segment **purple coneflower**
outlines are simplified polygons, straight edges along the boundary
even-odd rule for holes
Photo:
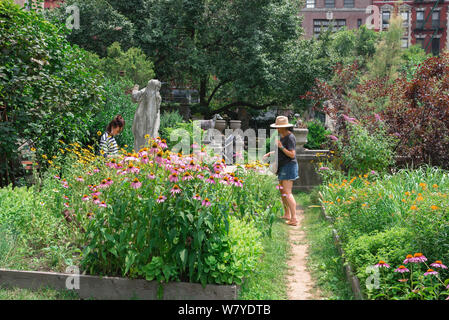
[[[199,173],[196,177],[201,180],[205,179],[204,178],[204,175],[200,174]]]
[[[199,194],[195,194],[197,195],[193,196],[193,199],[196,200],[201,200],[201,198]]]
[[[98,196],[102,193],[100,191],[94,190],[93,189],[94,192],[90,195],[94,196]]]
[[[237,186],[238,187],[243,187],[243,180],[238,179],[240,178],[234,177],[232,181],[233,185]]]
[[[55,175],[52,177],[59,180],[61,178],[57,175]]]
[[[202,205],[206,207],[211,206],[211,203],[208,198],[206,198],[202,201]]]
[[[427,272],[424,273],[424,276],[431,275],[436,275],[439,273],[437,272],[432,269],[428,269]]]
[[[344,114],[342,115],[345,120],[351,123],[355,123],[356,121],[356,119],[354,118],[352,118]]]
[[[164,202],[167,198],[165,196],[161,195],[157,198],[156,202],[160,203]]]
[[[185,181],[187,180],[188,181],[194,178],[193,177],[189,172],[186,172],[184,175],[182,180]]]
[[[336,136],[332,135],[329,135],[329,138],[334,141],[338,141],[339,140]]]
[[[107,207],[106,203],[104,202],[106,201],[101,201],[101,203],[99,203],[99,207]]]
[[[283,189],[283,185],[282,187],[279,183],[276,187],[276,189],[281,190]]]
[[[163,161],[163,157],[162,159],[163,154],[160,150],[156,155],[155,159],[156,163],[161,164]]]
[[[99,197],[95,195],[92,197],[92,199],[94,204],[99,204],[100,202]]]
[[[410,262],[418,263],[422,262],[427,261],[427,258],[421,253],[415,253],[412,261],[411,259]]]
[[[164,149],[167,148],[166,140],[164,139],[163,139],[158,143],[160,148]]]
[[[390,265],[383,261],[381,259],[378,264],[375,265],[375,267],[381,267],[390,268]]]
[[[84,182],[84,179],[80,176],[78,176],[75,180],[80,182]]]
[[[156,176],[155,176],[153,172],[152,172],[146,176],[148,177],[146,178],[151,179],[155,179]]]
[[[97,173],[101,171],[97,168],[96,168],[92,171],[95,173]]]
[[[90,199],[88,195],[84,195],[82,198],[82,201],[88,201]]]
[[[320,167],[319,169],[320,171],[329,170],[329,168],[327,167]]]
[[[159,148],[159,145],[155,142],[153,142],[150,150],[148,151],[151,153],[153,153],[158,152]]]
[[[92,176],[94,174],[90,171],[89,171],[85,174]]]
[[[99,187],[99,188],[103,188],[101,189],[109,187],[109,185],[105,179],[103,179],[100,184]]]
[[[438,268],[447,269],[447,265],[446,267],[443,263],[442,265],[442,262],[438,260],[433,263],[429,265],[436,268]]]
[[[401,273],[410,272],[408,268],[407,268],[403,265],[400,266],[396,269],[393,271]]]
[[[210,176],[207,180],[206,178],[206,182],[213,184],[215,184],[216,183],[214,177]]]
[[[113,180],[112,179],[108,177],[106,180],[106,183],[109,185],[113,184]]]
[[[69,203],[67,201],[66,203],[65,201],[64,206],[68,208],[69,207]]]
[[[137,179],[139,178],[135,178],[131,184],[131,187],[135,189],[137,189],[141,187],[142,185],[142,183]]]
[[[147,155],[143,155],[141,159],[141,163],[146,164],[150,163],[149,162],[149,159]]]
[[[177,184],[176,183],[170,191],[174,197],[175,193],[180,193],[181,191],[181,190]]]
[[[410,263],[408,262],[413,262],[413,256],[410,254],[409,253],[406,257],[406,259],[402,262],[405,264]]]
[[[178,180],[178,174],[175,172],[173,173],[169,176],[169,181],[172,182],[177,182]]]

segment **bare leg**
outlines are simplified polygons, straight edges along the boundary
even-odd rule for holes
[[[292,193],[292,191],[293,181],[289,180],[284,180],[282,186],[284,187],[283,191],[286,196],[284,197],[290,210],[290,215],[291,217],[289,222],[291,223],[295,223],[297,222],[296,215],[296,202]]]
[[[284,210],[284,214],[282,218],[285,219],[290,220],[291,218],[290,208],[285,195],[285,189],[284,184],[285,180],[280,180],[279,183],[280,184],[282,188],[279,190],[281,195],[281,199],[283,204]]]

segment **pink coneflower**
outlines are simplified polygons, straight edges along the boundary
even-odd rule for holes
[[[212,177],[208,177],[210,178],[206,179],[206,182],[213,184],[215,184],[216,183],[214,177],[210,176]]]
[[[410,262],[413,262],[413,257],[410,253],[408,256],[407,254],[405,261],[404,259],[403,263],[406,264]]]
[[[218,170],[215,170],[215,173],[211,176],[214,178],[221,178],[222,176]]]
[[[408,269],[404,266],[402,265],[400,266],[396,269],[393,271],[401,273],[410,272],[409,269]]]
[[[95,195],[92,197],[92,199],[94,204],[99,204],[100,202],[99,197]]]
[[[146,164],[150,163],[149,162],[149,159],[147,155],[143,155],[143,157],[141,159],[141,163]]]
[[[177,184],[176,183],[170,191],[174,197],[175,193],[180,193],[181,191],[181,190]]]
[[[188,181],[194,178],[193,177],[189,172],[185,172],[187,173],[184,173],[182,180],[184,181]]]
[[[243,187],[243,180],[239,179],[238,177],[234,177],[232,180],[232,184],[235,186],[239,187]]]
[[[280,196],[284,197],[287,197],[287,194],[283,194]]]
[[[155,159],[156,163],[161,164],[163,161],[163,157],[162,159],[163,154],[160,150],[156,155]]]
[[[142,185],[142,183],[137,179],[139,178],[134,178],[133,182],[131,183],[131,187],[135,189],[137,189],[141,187]]]
[[[153,153],[158,152],[159,148],[159,146],[157,142],[153,142],[150,150],[148,151],[151,153]]]
[[[427,261],[427,258],[421,253],[415,253],[413,258],[414,259],[409,262],[419,263],[422,262]]]
[[[94,196],[98,196],[102,193],[99,191],[94,190],[94,192],[90,195]]]
[[[376,121],[381,121],[381,118],[379,114],[375,113],[375,117]]]
[[[82,201],[88,201],[90,199],[88,195],[84,195],[82,198]]]
[[[207,206],[211,206],[211,203],[208,198],[205,198],[202,202],[202,206],[209,207]]]
[[[224,178],[220,180],[220,183],[227,185],[229,185],[230,182],[228,177],[226,176],[224,177],[222,177]]]
[[[149,172],[151,173],[147,175],[147,178],[153,180],[151,179],[155,179],[156,176],[155,176],[153,172]]]
[[[438,260],[433,263],[429,265],[436,268],[438,268],[447,269],[447,265],[446,267],[443,263],[442,265],[442,262]]]
[[[161,195],[157,198],[156,202],[160,203],[164,202],[167,198],[165,196]]]
[[[106,180],[106,183],[109,185],[113,184],[113,180],[112,179],[108,177]]]
[[[90,220],[91,218],[92,220],[94,213],[90,212],[88,214],[87,212],[87,216]]]
[[[193,195],[193,199],[196,200],[201,200],[201,198],[199,194],[197,193],[194,197]]]
[[[381,259],[378,264],[375,265],[375,267],[381,267],[390,268],[390,265],[383,261]]]
[[[97,173],[101,171],[97,168],[96,168],[92,171],[95,173]]]
[[[376,171],[372,170],[370,173],[373,175],[377,174]]]
[[[424,276],[431,275],[436,275],[439,273],[437,272],[432,269],[428,269],[427,272],[424,273]]]
[[[276,187],[276,189],[281,190],[283,189],[283,185],[282,187],[279,183]]]
[[[320,171],[329,170],[329,168],[327,167],[320,167],[319,169]]]
[[[196,177],[201,180],[205,179],[204,178],[204,175],[200,174],[199,173]]]
[[[123,161],[138,161],[138,158],[137,158],[133,156],[128,156],[124,158]]]
[[[129,174],[129,172],[134,173],[139,173],[140,171],[141,170],[137,167],[133,165],[135,164],[132,163],[129,163],[128,166],[127,170],[126,170]]]
[[[57,175],[55,175],[52,177],[59,180],[61,178]]]
[[[107,207],[106,203],[103,201],[102,200],[100,204],[99,202],[99,207]]]
[[[69,207],[69,203],[67,201],[66,203],[65,201],[64,206],[68,208]]]
[[[355,123],[356,121],[356,119],[354,118],[348,117],[348,116],[344,114],[342,115],[345,120],[351,123]]]
[[[94,174],[90,171],[89,171],[85,174],[92,176]]]
[[[339,140],[336,136],[332,135],[329,135],[329,138],[334,141],[338,141]]]
[[[160,148],[164,149],[167,148],[166,140],[164,139],[163,139],[158,143]]]
[[[177,182],[178,180],[178,174],[175,172],[173,173],[169,176],[169,181],[172,182]]]
[[[63,198],[64,199],[68,200],[70,198],[68,196],[64,195]]]
[[[100,188],[107,188],[109,185],[105,179],[103,179],[100,184],[99,187]]]

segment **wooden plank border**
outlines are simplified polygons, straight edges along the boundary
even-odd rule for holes
[[[364,300],[364,298],[360,286],[360,282],[357,276],[354,274],[353,269],[350,264],[345,258],[345,253],[342,247],[340,238],[335,228],[332,227],[332,231],[335,244],[338,251],[343,260],[344,268],[347,280],[350,284],[355,297],[358,300]],[[324,198],[321,192],[319,192],[319,196],[321,209],[321,214],[323,218],[327,221],[333,226],[333,219],[327,215],[323,204]]]
[[[204,288],[198,283],[175,282],[161,283],[161,284],[156,281],[148,281],[141,279],[130,279],[115,277],[104,277],[85,275],[79,275],[49,272],[25,271],[2,269],[0,267],[0,286],[37,290],[44,287],[48,287],[57,290],[67,290],[67,283],[73,285],[79,282],[79,289],[73,289],[81,299],[118,300],[138,299],[147,300],[236,300],[240,287],[236,285],[215,285],[209,284]],[[78,280],[73,277],[79,276]]]

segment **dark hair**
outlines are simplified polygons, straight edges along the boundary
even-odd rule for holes
[[[118,127],[123,128],[125,125],[125,121],[121,115],[116,115],[113,120],[109,123],[106,129],[106,130],[110,135],[112,128],[113,127]]]

